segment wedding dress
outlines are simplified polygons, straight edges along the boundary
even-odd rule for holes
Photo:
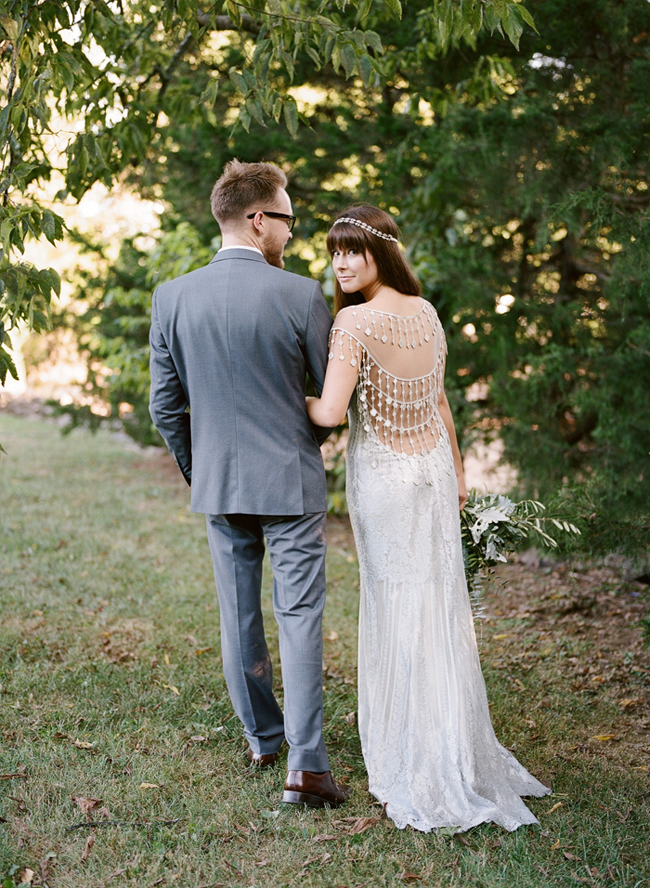
[[[347,498],[360,566],[359,705],[358,722],[370,789],[399,829],[409,825],[422,831],[451,826],[464,830],[490,820],[510,830],[538,821],[519,797],[545,795],[551,791],[530,775],[496,739],[491,723],[463,567],[457,485],[449,437],[438,410],[438,396],[443,382],[446,348],[443,330],[433,306],[414,298],[415,315],[406,317],[371,309],[368,304],[348,307],[338,314],[331,336],[329,360],[346,360],[358,368],[359,378],[349,411],[350,429],[347,456]]]

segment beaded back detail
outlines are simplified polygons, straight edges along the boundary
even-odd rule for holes
[[[426,302],[421,310],[413,316],[401,316],[371,309],[368,305],[350,306],[338,314],[330,336],[329,360],[348,360],[352,366],[358,366],[359,378],[356,390],[356,406],[358,420],[351,432],[405,457],[429,452],[436,447],[444,427],[438,408],[438,400],[443,383],[446,349],[444,333],[435,309]]]

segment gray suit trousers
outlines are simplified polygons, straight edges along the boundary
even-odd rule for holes
[[[253,752],[264,754],[276,752],[285,737],[289,745],[288,770],[330,771],[323,739],[322,645],[322,616],[325,600],[326,517],[324,511],[297,516],[207,515],[207,528],[220,607],[223,668],[230,697]],[[279,630],[279,640],[284,696],[284,716],[272,691],[272,667],[265,637],[261,608],[261,586],[265,539],[268,546],[273,574],[273,607]]]

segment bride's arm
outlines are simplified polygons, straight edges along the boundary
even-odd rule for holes
[[[468,497],[461,456],[451,411],[447,397],[443,387],[441,391],[438,402],[440,414],[448,433],[453,455],[454,465],[458,483],[459,499],[459,506],[462,511],[467,501]]]
[[[335,427],[341,423],[345,417],[351,397],[356,385],[358,377],[358,360],[353,366],[348,359],[339,360],[337,356],[329,360],[323,388],[320,398],[307,397],[307,411],[312,422],[316,425],[331,428]]]

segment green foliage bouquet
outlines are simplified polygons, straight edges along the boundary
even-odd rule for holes
[[[497,563],[507,561],[507,554],[513,552],[526,540],[536,540],[547,548],[557,548],[558,542],[550,532],[559,531],[568,534],[580,534],[580,530],[572,523],[546,514],[546,508],[540,501],[528,500],[515,503],[506,496],[495,494],[480,495],[477,491],[471,489],[467,503],[461,515],[461,531],[466,578],[470,593],[476,598],[480,593],[480,574],[491,573]]]

